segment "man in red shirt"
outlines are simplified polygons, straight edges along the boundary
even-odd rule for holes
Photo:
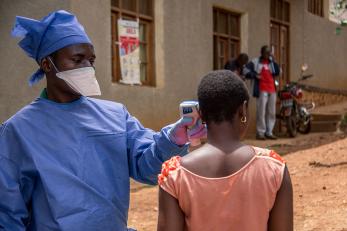
[[[276,88],[275,86],[276,82],[275,78],[280,74],[280,69],[277,63],[274,62],[271,54],[269,46],[263,46],[261,49],[261,57],[252,60],[246,67],[250,70],[246,77],[252,79],[253,87],[253,96],[257,98],[257,131],[256,138],[261,140],[270,139],[276,139],[276,136],[273,135],[273,130],[276,120]]]

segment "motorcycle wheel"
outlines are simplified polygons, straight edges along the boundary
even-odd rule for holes
[[[289,116],[285,118],[286,123],[287,131],[290,137],[296,137],[297,133],[297,126],[296,117],[293,115]]]
[[[301,123],[300,123],[298,127],[298,131],[303,134],[308,134],[311,130],[311,121],[309,121],[306,125]]]

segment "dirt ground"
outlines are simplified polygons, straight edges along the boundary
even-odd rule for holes
[[[246,143],[262,147],[268,147],[275,150],[284,156],[291,174],[294,190],[294,219],[296,231],[347,231],[347,139],[344,134],[332,133],[322,133],[300,136],[294,139],[282,139],[275,141],[246,141]],[[157,201],[157,188],[142,185],[133,182],[131,189],[131,207],[129,213],[129,227],[134,227],[141,231],[152,231],[156,230],[157,215],[158,208]]]

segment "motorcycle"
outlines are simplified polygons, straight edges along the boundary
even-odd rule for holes
[[[295,137],[297,134],[297,132],[304,134],[310,133],[311,127],[312,117],[310,112],[315,108],[314,102],[302,102],[303,92],[299,84],[300,82],[308,79],[314,76],[312,75],[304,75],[304,72],[308,69],[307,65],[303,65],[301,69],[301,75],[297,82],[293,82],[287,83],[278,93],[280,101],[280,112],[279,116],[282,121],[284,121],[288,133],[290,137]]]

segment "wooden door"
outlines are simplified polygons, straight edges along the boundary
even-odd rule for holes
[[[280,82],[284,83],[288,83],[290,81],[289,74],[289,34],[288,27],[282,25],[280,28],[280,48],[279,46],[280,52],[280,64],[279,62],[282,71],[281,78]]]
[[[282,25],[271,21],[270,28],[271,33],[270,38],[270,44],[273,55],[275,60],[279,65],[281,68],[282,73],[281,74],[279,80],[280,84],[280,88],[282,88],[282,86],[290,81],[289,74],[289,27],[286,25]]]

